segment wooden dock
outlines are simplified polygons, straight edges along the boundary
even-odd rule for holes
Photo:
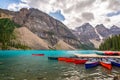
[[[91,54],[81,54],[75,53],[74,55],[78,57],[86,57],[90,58],[88,57],[92,58],[90,57],[97,58],[120,58],[120,56],[111,56],[105,55],[107,56],[103,55]]]

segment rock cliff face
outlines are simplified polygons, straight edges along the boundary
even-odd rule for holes
[[[101,36],[106,38],[109,37],[110,33],[109,29],[108,29],[102,24],[98,25],[94,28],[97,30],[97,31]]]
[[[79,48],[79,44],[80,46],[81,44],[75,35],[61,22],[51,17],[45,13],[42,12],[36,9],[32,9],[34,8],[30,9],[22,9],[18,12],[16,12],[16,14],[13,19],[15,22],[23,26],[25,26],[35,34],[41,38],[48,41],[52,46],[56,44],[57,43],[59,39],[61,39],[65,42],[76,48]]]

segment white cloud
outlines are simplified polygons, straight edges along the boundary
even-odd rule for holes
[[[17,11],[21,9],[22,8],[30,8],[28,4],[24,3],[21,3],[26,1],[27,0],[22,0],[22,2],[17,4],[15,3],[10,4],[8,7],[9,10],[13,11]]]
[[[21,2],[28,3],[30,1],[26,0],[21,0]]]
[[[12,5],[11,3],[8,7],[8,9],[13,11],[17,11],[16,5],[17,6],[14,2]]]
[[[81,25],[82,24],[88,22],[92,24],[93,25],[104,23],[103,24],[108,27],[113,25],[113,24],[117,25],[120,24],[120,19],[119,21],[120,15],[111,17],[107,17],[106,14],[117,10],[120,9],[120,0],[20,0],[25,3],[13,4],[9,5],[9,9],[12,10],[16,10],[17,8],[19,9],[23,7],[29,7],[29,6],[34,8],[38,8],[38,9],[43,11],[47,13],[52,12],[54,12],[58,10],[61,10],[61,12],[64,16],[65,17],[65,21],[62,22],[70,28],[74,28]],[[85,14],[87,11],[87,17],[85,17],[85,16],[84,12]],[[118,3],[117,4],[117,5],[114,4]],[[89,16],[88,14],[89,12]]]

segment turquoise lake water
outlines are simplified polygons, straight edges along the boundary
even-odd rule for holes
[[[117,75],[120,75],[120,68],[116,67],[113,67],[113,69],[111,71],[104,68],[100,66],[94,68],[88,69],[86,70],[84,66],[85,65],[76,65],[71,63],[59,62],[61,61],[48,60],[47,57],[50,56],[58,57],[71,56],[75,53],[84,54],[88,54],[95,53],[95,51],[91,50],[72,51],[54,51],[50,50],[46,51],[42,50],[31,50],[29,51],[0,51],[0,80],[113,80],[113,77]],[[32,56],[32,54],[38,54],[42,53],[46,55],[44,57],[36,56]]]

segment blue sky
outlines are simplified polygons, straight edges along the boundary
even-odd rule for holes
[[[21,1],[19,0],[0,0],[0,8],[7,9],[8,5],[12,3],[19,3]]]
[[[117,11],[113,12],[107,14],[108,17],[111,17],[115,16],[120,15],[120,11]]]
[[[59,10],[55,12],[50,12],[49,15],[52,16],[57,19],[61,21],[64,21],[65,19],[66,18],[62,15],[60,10]]]

